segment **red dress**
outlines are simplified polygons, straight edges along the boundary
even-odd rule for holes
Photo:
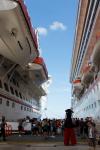
[[[71,117],[70,119],[66,119],[65,121],[64,128],[64,145],[69,145],[69,144],[73,145],[77,144],[76,138],[74,130],[74,126],[73,125]]]

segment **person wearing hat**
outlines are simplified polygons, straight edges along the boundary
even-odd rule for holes
[[[65,109],[66,115],[67,118],[71,118],[72,117],[72,113],[73,113],[72,109],[67,109],[66,111]]]
[[[67,109],[66,111],[65,109],[66,115],[66,116],[64,124],[64,144],[65,146],[70,144],[71,141],[71,145],[75,145],[76,144],[76,140],[75,133],[73,127],[74,129],[74,125],[72,121],[72,117],[71,119],[73,113],[72,109]]]

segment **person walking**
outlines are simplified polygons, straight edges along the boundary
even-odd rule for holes
[[[23,120],[21,120],[23,119],[19,120],[18,128],[19,134],[19,138],[22,134],[23,128]]]
[[[2,116],[1,129],[1,136],[3,137],[3,141],[7,141],[6,140],[5,127],[7,124],[5,120],[5,116]]]
[[[96,146],[96,135],[97,131],[94,124],[92,122],[88,122],[88,133],[89,143],[89,147],[93,147],[93,150],[95,150]]]

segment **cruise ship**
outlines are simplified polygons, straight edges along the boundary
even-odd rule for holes
[[[72,98],[71,103],[74,113],[74,117],[81,118],[91,117],[95,120],[99,121],[100,123],[100,0],[79,0],[78,3],[78,8],[77,13],[76,24],[74,40],[72,55],[71,68],[70,76],[70,80],[72,87],[72,91],[71,89],[72,94]]]
[[[15,121],[19,119],[26,118],[27,116],[31,118],[37,118],[37,119],[41,118],[41,105],[42,97],[46,97],[47,96],[47,92],[46,85],[46,83],[48,88],[49,81],[48,72],[44,61],[39,52],[39,48],[38,35],[35,29],[33,29],[28,12],[23,0],[0,0],[0,117],[1,119],[4,115],[6,119],[8,121]],[[45,87],[44,89],[44,85],[45,83]]]

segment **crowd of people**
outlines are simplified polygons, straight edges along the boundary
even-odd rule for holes
[[[69,110],[66,110],[66,115],[65,119],[48,119],[46,118],[42,120],[38,120],[34,118],[32,119],[31,120],[28,116],[27,119],[31,125],[31,129],[30,133],[34,136],[42,136],[46,139],[50,138],[48,137],[55,138],[57,136],[63,136],[64,138],[64,145],[73,145],[77,144],[77,140],[79,136],[81,139],[86,138],[84,139],[88,139],[89,146],[93,146],[95,150],[96,142],[96,133],[97,135],[96,125],[92,118],[88,117],[86,119],[80,118],[82,119],[76,118],[72,118],[73,111],[71,109],[67,109]],[[1,136],[2,136],[4,141],[6,140],[5,131],[5,127],[6,123],[5,121],[5,117],[2,118],[1,129]],[[25,120],[26,119],[21,119],[18,126],[19,136],[21,136],[24,129],[23,128]]]
[[[42,120],[32,119],[28,121],[31,123],[31,134],[35,136],[45,136],[43,137],[48,138],[50,136],[54,138],[56,135],[62,135],[63,137],[64,127],[64,120],[60,119],[51,119],[53,120],[49,119],[46,118]],[[24,120],[23,120],[19,122],[19,126],[18,128],[19,130],[19,134],[22,129],[24,124]]]

